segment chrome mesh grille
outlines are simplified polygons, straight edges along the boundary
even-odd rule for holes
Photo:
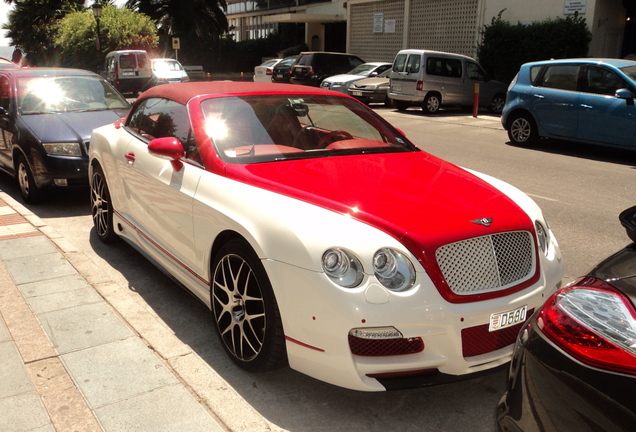
[[[484,292],[504,289],[519,283],[531,277],[535,265],[532,235],[526,231],[514,231],[467,239],[440,247],[436,253],[437,262],[451,290],[458,295],[469,295]]]

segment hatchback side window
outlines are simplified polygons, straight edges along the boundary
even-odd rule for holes
[[[392,70],[396,72],[403,72],[406,63],[407,55],[405,54],[398,54],[395,59],[393,65]]]
[[[564,90],[576,90],[580,71],[580,66],[578,65],[558,64],[560,65],[549,65],[542,77],[537,84],[538,86]]]
[[[441,76],[442,74],[443,63],[443,59],[435,57],[428,57],[426,63],[426,73],[429,75],[436,75]]]
[[[461,60],[445,59],[445,66],[443,72],[444,76],[458,78],[462,78],[462,64]]]
[[[466,68],[467,78],[480,81],[486,81],[486,74],[483,70],[477,63],[471,62],[466,62]]]
[[[418,73],[420,69],[421,63],[421,56],[418,54],[413,54],[408,57],[408,59],[406,67],[406,71],[409,73]]]
[[[588,66],[584,75],[583,92],[614,96],[617,89],[629,88],[626,82],[614,72],[606,68],[595,66]]]

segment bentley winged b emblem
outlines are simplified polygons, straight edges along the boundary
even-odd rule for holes
[[[487,218],[483,218],[472,220],[469,222],[476,224],[482,225],[486,227],[489,227],[491,224],[493,220],[494,219],[489,217]]]

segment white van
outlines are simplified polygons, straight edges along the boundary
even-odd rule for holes
[[[108,53],[105,60],[103,75],[106,80],[122,93],[131,93],[136,96],[141,91],[145,90],[149,86],[152,75],[151,65],[146,51],[142,50],[121,50]]]
[[[389,76],[390,80],[389,97],[396,108],[402,111],[413,105],[420,105],[425,113],[436,113],[442,105],[455,105],[472,107],[474,98],[475,84],[479,83],[479,105],[487,108],[496,113],[501,113],[504,105],[507,89],[507,85],[501,82],[491,80],[476,60],[463,55],[428,50],[414,49],[406,49],[398,52],[396,56]]]
[[[152,85],[156,85],[168,83],[185,82],[189,81],[190,79],[184,68],[177,60],[170,58],[159,58],[155,59],[151,59],[152,72],[153,74],[152,81]]]

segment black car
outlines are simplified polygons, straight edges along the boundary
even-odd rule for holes
[[[101,77],[89,71],[57,68],[0,69],[0,169],[16,177],[24,200],[32,204],[43,198],[43,191],[50,186],[88,186],[88,145],[93,129],[113,122],[127,114],[130,106],[124,97]]]
[[[323,80],[328,77],[339,74],[344,74],[365,62],[358,57],[353,55],[344,53],[322,52],[302,52],[292,66],[290,73],[290,82],[294,84],[301,84],[313,86],[320,86]]]
[[[528,321],[521,330],[511,364],[506,393],[499,402],[496,411],[497,423],[500,431],[556,431],[560,432],[613,431],[636,431],[636,307],[636,244],[632,243],[595,267],[590,273],[555,293]],[[636,242],[636,207],[623,211],[619,217],[632,242]]]
[[[285,58],[278,63],[274,66],[271,81],[278,83],[290,83],[290,71],[291,67],[295,62],[298,56],[291,56]]]

